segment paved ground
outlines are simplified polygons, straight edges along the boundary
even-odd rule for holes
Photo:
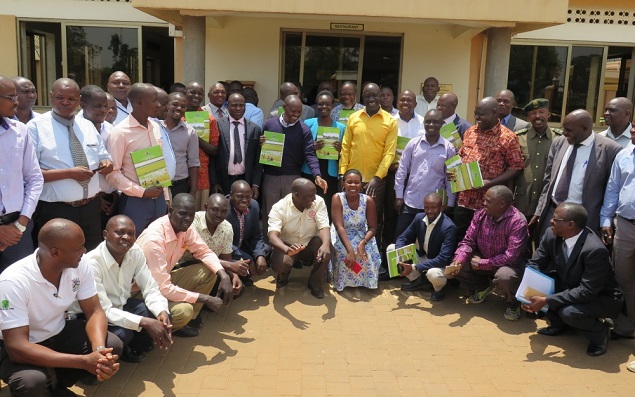
[[[512,323],[503,318],[505,303],[499,296],[491,295],[480,305],[467,304],[460,289],[451,290],[446,301],[431,304],[428,292],[402,293],[396,280],[383,284],[379,290],[349,289],[340,294],[329,290],[324,300],[313,299],[306,288],[308,268],[292,272],[289,286],[277,293],[272,276],[259,280],[225,312],[218,315],[207,313],[206,322],[199,337],[190,339],[177,338],[170,352],[153,351],[140,365],[123,363],[117,378],[94,387],[73,387],[76,393],[92,397],[173,396],[328,396],[519,396],[632,396],[635,389],[635,374],[626,371],[626,363],[635,359],[635,340],[612,342],[606,355],[594,359],[586,355],[586,342],[580,334],[573,334],[550,338],[535,334],[536,329],[545,325],[544,320],[523,319]],[[8,389],[3,386],[0,396],[8,397]]]

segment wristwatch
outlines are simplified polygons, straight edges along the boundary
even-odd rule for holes
[[[22,233],[24,233],[26,231],[26,227],[22,225],[17,221],[16,221],[12,224]]]

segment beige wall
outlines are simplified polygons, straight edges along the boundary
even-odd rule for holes
[[[329,20],[259,18],[227,17],[223,19],[220,27],[216,27],[215,21],[208,21],[206,43],[206,87],[217,80],[253,80],[260,99],[260,107],[267,110],[278,95],[279,76],[280,72],[281,29],[294,29],[338,33],[329,29]],[[452,84],[454,90],[460,97],[458,112],[462,115],[466,115],[467,99],[469,88],[471,40],[470,35],[455,39],[450,25],[428,25],[409,23],[394,24],[365,21],[365,33],[404,34],[400,90],[409,89],[417,92],[424,79],[431,75],[437,77],[441,83]]]
[[[2,59],[0,63],[0,75],[8,77],[13,77],[18,75],[18,63],[17,40],[17,25],[16,18],[11,15],[0,15],[0,37],[2,37],[3,46]]]

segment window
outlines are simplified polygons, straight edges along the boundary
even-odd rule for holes
[[[283,67],[281,75],[283,81],[300,82],[303,87],[303,96],[308,104],[314,104],[320,82],[328,80],[334,81],[338,87],[343,82],[348,80],[356,82],[358,86],[365,81],[372,81],[378,84],[388,84],[397,89],[399,84],[402,36],[369,36],[352,35],[342,36],[325,33],[314,33],[284,32],[283,37],[282,63]]]

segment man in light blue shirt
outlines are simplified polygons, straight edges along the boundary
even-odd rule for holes
[[[254,88],[250,87],[246,87],[242,90],[242,94],[245,99],[245,113],[244,117],[257,125],[262,129],[264,122],[264,118],[263,111],[257,107],[258,102],[258,98],[257,93]]]
[[[626,309],[626,314],[622,313],[618,316],[615,328],[612,332],[612,339],[617,339],[621,337],[635,338],[635,145],[635,124],[630,127],[631,142],[615,157],[605,192],[603,205],[600,213],[601,223],[601,238],[606,245],[613,243],[613,258],[616,275],[619,285],[623,292]],[[614,238],[612,227],[615,216],[615,233]]]

